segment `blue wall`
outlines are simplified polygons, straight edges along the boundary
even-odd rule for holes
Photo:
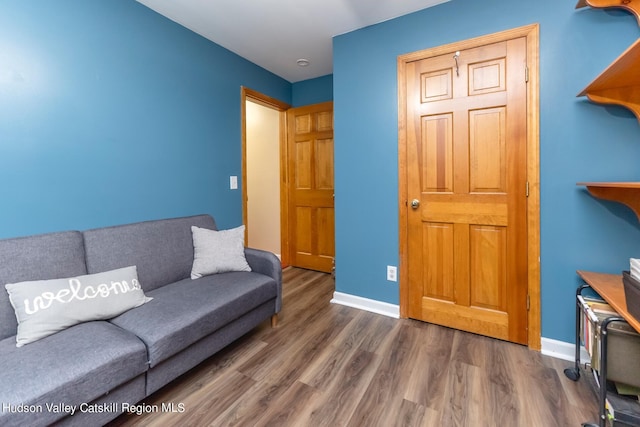
[[[241,192],[229,190],[229,175],[241,175],[240,85],[244,85],[285,102],[291,103],[291,84],[150,10],[133,0],[4,0],[0,7],[0,238],[68,229],[81,229],[148,219],[203,213],[213,214],[222,228],[238,225],[242,222]]]
[[[574,96],[640,35],[635,19],[623,11],[573,10],[573,3],[550,0],[531,2],[454,0],[443,5],[334,38],[334,75],[291,84],[131,0],[58,0],[52,3],[33,0],[5,0],[0,5],[0,237],[91,227],[204,212],[213,213],[222,228],[241,223],[241,193],[228,189],[228,175],[240,175],[240,88],[241,84],[296,106],[331,100],[331,86],[335,102],[336,246],[338,291],[398,304],[398,285],[385,281],[386,265],[398,263],[397,81],[396,62],[397,55],[536,22],[541,23],[541,211],[543,337],[572,341],[574,288],[578,285],[575,269],[617,272],[628,266],[628,257],[640,257],[640,227],[632,212],[614,203],[597,201],[574,185],[582,180],[639,181],[640,127],[633,116],[622,108],[597,106]]]
[[[319,103],[333,100],[333,74],[324,76],[299,82],[292,84],[292,106],[296,107]]]
[[[573,341],[575,288],[579,284],[574,271],[580,269],[617,273],[628,266],[628,257],[640,257],[640,226],[631,211],[615,203],[595,200],[574,184],[579,181],[640,181],[640,126],[632,114],[623,108],[598,106],[575,96],[595,77],[640,36],[637,21],[624,11],[576,10],[572,1],[543,0],[515,2],[511,0],[453,0],[442,5],[334,38],[335,178],[337,291],[396,304],[400,301],[397,284],[385,281],[386,265],[397,265],[398,259],[397,59],[398,55],[534,23],[540,23],[540,95],[542,336],[569,342]]]

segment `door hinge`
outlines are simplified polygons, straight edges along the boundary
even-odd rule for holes
[[[528,83],[529,81],[529,70],[528,66],[525,66],[525,82]]]
[[[530,193],[529,188],[529,183],[527,180],[526,184],[525,193],[527,198],[528,198]]]
[[[528,312],[530,309],[530,297],[531,296],[527,295],[526,302],[526,308]]]

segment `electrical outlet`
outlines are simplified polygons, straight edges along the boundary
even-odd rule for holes
[[[397,282],[397,267],[395,266],[389,266],[391,265],[387,266],[387,279],[388,281]]]

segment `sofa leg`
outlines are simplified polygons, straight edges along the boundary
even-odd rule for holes
[[[273,328],[277,327],[278,320],[278,316],[277,314],[273,314],[271,318],[271,327]]]

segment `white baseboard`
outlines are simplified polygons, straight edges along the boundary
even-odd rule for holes
[[[361,297],[339,292],[335,292],[331,303],[343,305],[395,318],[399,318],[399,306],[397,305],[387,303]]]
[[[569,361],[574,362],[575,360],[575,344],[542,337],[541,342],[541,354]],[[581,359],[581,363],[585,363],[591,360],[585,348],[582,346],[580,355]]]

